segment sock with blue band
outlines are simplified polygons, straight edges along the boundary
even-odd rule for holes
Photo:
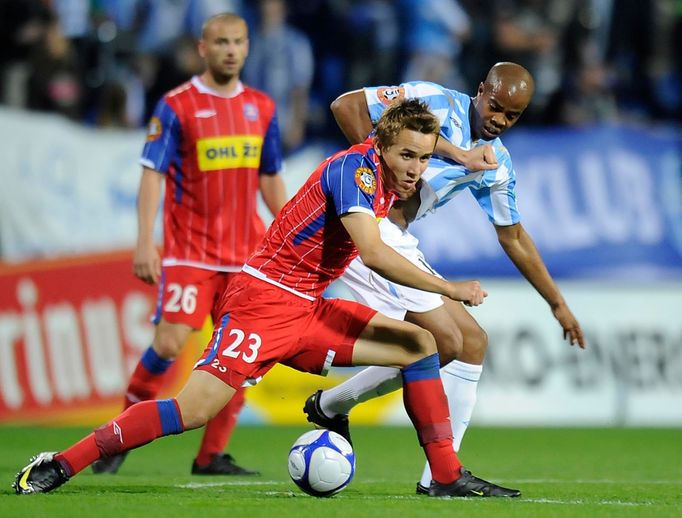
[[[132,376],[126,392],[124,409],[138,402],[153,399],[158,394],[164,379],[164,375],[174,362],[160,357],[151,345],[143,354]]]
[[[184,427],[176,399],[155,401],[146,401],[132,406],[108,423],[97,429],[86,437],[66,450],[56,455],[55,459],[61,463],[70,477],[77,474],[98,459],[112,456],[141,446],[163,436],[183,433]]]
[[[448,407],[439,372],[439,358],[437,354],[433,354],[409,365],[402,369],[403,385],[403,398],[406,410],[417,432],[420,444],[423,448],[432,470],[434,480],[446,484],[452,482],[458,478],[461,465],[452,446],[452,435]]]

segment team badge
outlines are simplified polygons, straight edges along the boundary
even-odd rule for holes
[[[249,103],[245,103],[243,108],[243,112],[246,119],[252,121],[257,121],[259,116],[258,108],[255,104]]]
[[[148,126],[146,141],[151,142],[157,140],[161,136],[162,132],[162,127],[161,122],[159,118],[154,115],[150,120]]]
[[[356,170],[355,175],[355,181],[359,188],[365,193],[370,195],[375,193],[377,185],[375,177],[371,169],[365,167],[361,167]]]
[[[453,125],[458,128],[461,129],[462,127],[461,121],[459,119],[454,113],[449,114],[449,118]]]
[[[383,87],[378,90],[377,95],[380,101],[385,105],[389,105],[396,100],[401,99],[405,97],[405,89],[402,87],[393,86],[391,87]]]

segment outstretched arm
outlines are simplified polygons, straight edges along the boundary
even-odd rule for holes
[[[161,187],[164,175],[148,167],[144,167],[139,187],[137,204],[138,226],[137,242],[133,259],[133,269],[135,276],[149,284],[156,284],[161,276],[161,258],[158,250],[154,242],[153,229],[155,220],[161,197]]]
[[[267,175],[269,174],[261,174],[259,177],[259,189],[264,202],[273,217],[276,217],[281,208],[283,207],[287,200],[286,191],[283,180],[279,174]]]
[[[355,90],[343,94],[333,101],[330,107],[338,126],[341,130],[348,141],[352,144],[356,144],[364,141],[367,137],[373,128],[369,114],[368,107],[363,90]]]
[[[471,306],[476,306],[482,303],[487,294],[480,286],[479,281],[450,282],[421,270],[399,254],[381,240],[379,229],[375,219],[367,213],[350,213],[342,216],[341,220],[358,250],[360,256],[366,266],[391,281],[410,287],[443,295]]]
[[[351,144],[356,144],[365,140],[373,128],[365,95],[363,90],[355,90],[343,94],[333,101],[330,107],[336,121],[343,134]],[[494,169],[498,166],[494,151],[490,144],[478,146],[470,150],[461,149],[444,138],[439,138],[434,152],[442,157],[449,158],[463,165],[468,169],[473,171]]]
[[[548,303],[555,317],[563,329],[564,338],[572,345],[578,344],[581,348],[585,348],[584,336],[579,324],[567,305],[557,286],[548,271],[540,255],[531,238],[520,223],[508,226],[495,226],[499,242],[508,256],[522,274]]]

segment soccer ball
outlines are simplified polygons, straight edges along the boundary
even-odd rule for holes
[[[321,429],[304,433],[295,441],[289,453],[288,462],[289,474],[296,485],[305,492],[316,497],[326,497],[334,495],[346,487],[352,479],[355,471],[355,459],[352,447],[341,435],[332,431]]]

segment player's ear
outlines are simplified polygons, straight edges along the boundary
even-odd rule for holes
[[[377,156],[381,157],[382,155],[382,151],[375,139],[373,146],[373,147],[377,155]]]
[[[201,58],[205,58],[206,56],[206,45],[205,41],[202,37],[198,42],[197,45],[197,49],[199,54]]]

